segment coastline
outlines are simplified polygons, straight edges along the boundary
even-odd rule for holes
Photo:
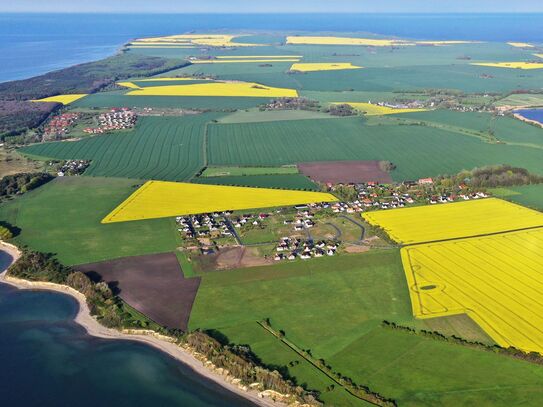
[[[513,116],[517,119],[530,124],[543,128],[543,123],[540,122],[536,120],[526,118],[520,113],[514,113]]]
[[[269,407],[286,406],[283,402],[274,400],[274,398],[280,399],[283,395],[270,390],[258,391],[239,384],[239,380],[229,375],[222,369],[217,369],[208,361],[198,359],[198,354],[185,347],[180,346],[172,342],[172,338],[147,330],[126,330],[120,331],[103,326],[91,315],[84,295],[76,290],[68,286],[46,282],[35,282],[7,276],[7,268],[20,257],[20,251],[16,246],[0,241],[0,251],[6,252],[12,259],[11,263],[4,269],[0,270],[0,282],[24,290],[44,290],[69,295],[77,301],[79,306],[74,321],[85,329],[89,335],[104,339],[115,339],[135,341],[149,345],[165,353],[189,367],[197,374],[246,399],[259,406]]]

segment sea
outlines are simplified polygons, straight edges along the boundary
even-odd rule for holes
[[[1,404],[5,406],[38,406],[42,407],[77,406],[125,406],[130,407],[183,406],[200,407],[253,406],[253,404],[194,373],[186,366],[152,347],[132,341],[99,339],[88,335],[84,329],[73,321],[78,309],[76,301],[66,295],[42,291],[22,291],[0,283],[0,361]]]
[[[110,55],[126,42],[137,37],[185,33],[193,31],[220,30],[241,31],[245,30],[272,31],[287,30],[291,31],[366,32],[417,39],[446,40],[463,40],[537,42],[543,43],[543,13],[498,14],[288,14],[36,14],[0,13],[0,82],[31,77],[75,64],[99,59]]]
[[[543,125],[543,108],[536,108],[532,109],[525,109],[517,110],[514,112],[520,115],[527,119],[539,122]]]

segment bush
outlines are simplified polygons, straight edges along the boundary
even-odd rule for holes
[[[3,226],[0,226],[0,240],[8,240],[12,238],[13,237],[13,233],[7,228]]]

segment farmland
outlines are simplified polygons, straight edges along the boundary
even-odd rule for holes
[[[50,102],[59,103],[65,105],[67,105],[73,102],[86,96],[88,96],[85,94],[68,94],[64,95],[58,95],[44,98],[40,99],[32,100],[34,102]]]
[[[296,97],[297,93],[295,89],[277,88],[271,87],[255,83],[235,82],[213,82],[207,83],[159,86],[147,86],[143,88],[133,90],[127,93],[128,96],[189,96],[212,97],[256,97],[260,98],[283,97]]]
[[[161,325],[186,330],[191,309],[200,282],[199,278],[185,279],[175,254],[168,253],[134,256],[77,266],[77,270],[92,274],[96,273],[102,280],[114,284],[119,291],[122,299],[139,311]],[[148,282],[151,275],[153,283]]]
[[[483,235],[508,231],[539,227],[543,227],[543,213],[528,209],[499,199],[492,198],[475,201],[461,202],[431,207],[426,206],[386,211],[369,212],[363,215],[367,221],[384,229],[395,241],[405,244],[411,244]]]
[[[21,153],[33,156],[62,159],[84,159],[93,161],[85,175],[96,176],[121,177],[147,179],[186,180],[192,177],[203,165],[204,159],[202,146],[206,122],[216,117],[212,114],[206,114],[164,118],[147,117],[140,120],[135,130],[120,134],[112,134],[94,137],[72,142],[63,142],[39,144],[24,148]]]
[[[421,318],[429,318],[439,316],[466,313],[484,329],[497,343],[505,347],[511,346],[527,351],[543,352],[543,336],[542,323],[543,305],[540,300],[543,287],[541,272],[543,268],[543,228],[526,231],[500,234],[492,236],[457,240],[448,242],[419,245],[402,249],[402,256],[410,290],[414,316]]]
[[[300,174],[276,174],[274,175],[230,176],[208,177],[193,178],[191,182],[206,184],[225,185],[231,185],[253,187],[289,189],[306,190],[319,190],[319,187],[308,178]]]
[[[365,125],[363,118],[349,118],[311,120],[281,121],[262,123],[212,124],[208,126],[209,141],[208,160],[213,165],[273,166],[313,161],[360,160],[387,160],[393,162],[398,168],[391,173],[393,180],[417,179],[422,177],[448,173],[456,173],[463,169],[499,163],[506,163],[523,167],[537,173],[543,173],[543,166],[540,149],[527,146],[515,145],[507,146],[487,143],[479,138],[467,136],[443,129],[437,129],[426,126],[399,126],[394,124],[375,126]],[[409,115],[422,114],[430,115],[432,111],[422,113],[409,113]]]
[[[347,102],[347,104],[358,110],[362,112],[367,116],[376,116],[393,114],[408,113],[424,111],[424,109],[420,109],[396,108],[392,108],[385,106],[381,106],[373,104],[368,103],[352,102]]]
[[[305,72],[320,71],[340,70],[357,69],[361,69],[362,67],[354,65],[350,63],[296,63],[291,66],[290,70],[293,71]]]
[[[501,68],[516,69],[526,70],[535,69],[543,69],[543,63],[535,62],[525,62],[519,61],[521,62],[498,62],[490,63],[492,62],[480,63],[473,63],[473,65],[493,67]]]
[[[284,166],[282,167],[207,167],[201,176],[204,177],[235,176],[267,175],[278,174],[297,174],[298,172],[297,168],[293,166]]]
[[[543,159],[543,129],[514,118],[512,107],[542,106],[543,63],[537,62],[541,44],[393,38],[361,33],[247,32],[210,32],[138,38],[121,49],[117,76],[107,63],[82,64],[67,88],[54,72],[45,78],[0,85],[0,107],[13,100],[36,107],[47,105],[42,124],[4,137],[7,152],[0,169],[11,172],[37,168],[57,178],[31,191],[12,182],[13,194],[0,201],[0,226],[13,229],[15,244],[43,252],[109,283],[115,294],[145,316],[162,325],[189,331],[199,329],[239,352],[250,350],[256,360],[312,391],[328,406],[358,406],[367,404],[346,390],[350,381],[402,406],[491,406],[539,405],[543,399],[543,359],[496,346],[543,352],[543,212],[543,183]],[[134,114],[131,128],[95,134],[100,115],[126,111]],[[68,141],[44,130],[65,113],[75,113],[79,121],[67,124]],[[32,99],[63,104],[28,103]]]
[[[123,93],[109,92],[104,92],[90,95],[73,103],[75,108],[109,108],[121,106],[146,108],[150,106],[157,108],[185,108],[221,110],[226,109],[247,109],[269,101],[269,98],[245,97],[233,97],[221,98],[209,96],[142,96],[134,97],[128,96]]]
[[[102,220],[103,223],[119,222],[178,216],[185,215],[233,210],[275,207],[309,203],[332,202],[338,200],[332,195],[327,193],[264,189],[265,188],[247,188],[226,186],[204,185],[156,181],[148,181],[123,202]]]
[[[543,374],[537,366],[501,357],[496,354],[478,351],[418,336],[379,328],[379,322],[384,319],[405,323],[420,324],[424,322],[412,320],[407,289],[397,251],[386,251],[311,261],[298,264],[286,264],[203,275],[189,324],[191,328],[218,328],[232,343],[248,343],[266,363],[288,367],[289,373],[322,392],[321,397],[325,402],[336,405],[359,405],[338,388],[329,391],[327,377],[303,363],[288,365],[291,360],[301,360],[298,356],[264,331],[254,322],[269,317],[272,325],[284,331],[288,339],[304,349],[310,349],[315,358],[323,358],[336,370],[356,381],[367,383],[374,390],[394,397],[399,403],[407,405],[456,405],[472,402],[482,402],[490,397],[499,405],[506,405],[524,397],[527,384],[533,390],[532,397],[541,397],[538,384]],[[342,271],[331,274],[331,268]],[[415,364],[417,374],[412,373]]]
[[[529,185],[523,186],[493,189],[492,192],[495,196],[529,207],[543,211],[543,184],[537,184],[535,185]]]
[[[19,227],[22,231],[15,239],[15,244],[26,245],[33,249],[48,253],[55,253],[60,261],[70,265],[94,262],[122,257],[171,251],[180,243],[174,231],[172,220],[164,219],[108,225],[101,224],[100,220],[120,202],[132,193],[138,185],[138,180],[119,178],[72,177],[55,180],[13,201],[3,204],[0,208],[1,219]]]

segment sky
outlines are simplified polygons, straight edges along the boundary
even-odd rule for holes
[[[0,0],[0,12],[67,12],[136,13],[309,13],[365,13],[387,12],[396,13],[442,13],[475,12],[543,12],[543,0],[379,0],[275,0],[271,1],[253,0],[87,0]]]

